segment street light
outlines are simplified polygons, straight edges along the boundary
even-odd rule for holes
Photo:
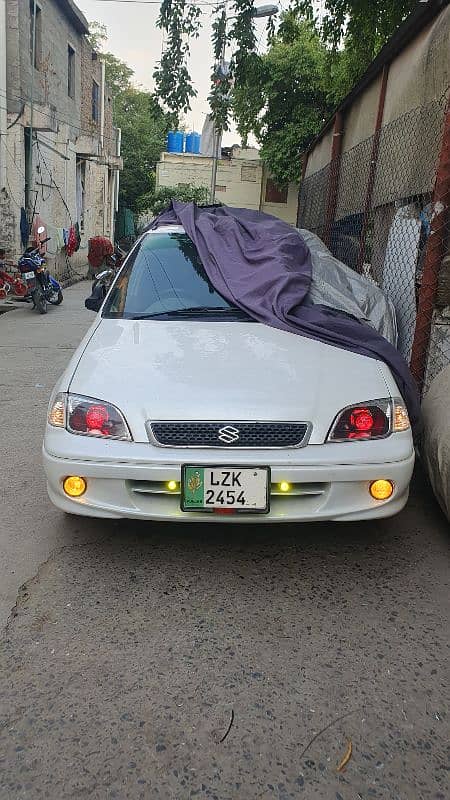
[[[260,6],[252,10],[251,15],[254,18],[258,18],[269,17],[274,15],[278,13],[279,9],[277,5],[273,4],[265,4],[267,5]]]
[[[210,197],[210,203],[214,205],[215,199],[217,171],[218,162],[220,155],[222,130],[218,128],[214,128],[213,137],[213,158],[211,182]],[[279,7],[275,4],[267,4],[252,9],[251,13],[251,17],[256,19],[273,16],[279,12]],[[225,58],[225,49],[226,39],[224,35],[221,59],[219,68],[224,74],[226,69]],[[235,18],[234,16],[226,17],[225,24],[229,20]]]

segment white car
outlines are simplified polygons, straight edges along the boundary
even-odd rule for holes
[[[379,361],[255,322],[242,311],[230,305],[211,287],[194,245],[179,226],[168,226],[144,234],[130,253],[92,325],[51,395],[43,451],[50,500],[68,513],[97,517],[179,521],[282,522],[325,520],[348,521],[390,516],[404,508],[414,463],[414,448],[407,412],[389,368]]]

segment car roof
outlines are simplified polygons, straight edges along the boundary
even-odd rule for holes
[[[183,226],[178,224],[165,224],[157,227],[159,228],[149,230],[145,232],[147,236],[148,235],[159,233],[174,233],[172,232],[181,233],[185,233]]]

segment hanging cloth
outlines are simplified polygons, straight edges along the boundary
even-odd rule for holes
[[[68,241],[66,247],[66,252],[69,257],[71,257],[77,249],[77,239],[75,229],[76,228],[72,225],[69,230]]]
[[[22,206],[20,217],[20,226],[21,242],[23,247],[26,248],[28,245],[29,234],[30,230],[27,218],[26,210]]]

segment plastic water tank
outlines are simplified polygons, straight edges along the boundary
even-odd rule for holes
[[[194,154],[200,154],[201,146],[201,135],[198,133],[194,132]]]
[[[185,150],[186,153],[191,153],[191,154],[195,153],[195,134],[196,133],[192,132],[186,135],[186,139]]]
[[[184,148],[184,133],[180,131],[169,131],[167,138],[167,152],[172,153],[182,153]]]

